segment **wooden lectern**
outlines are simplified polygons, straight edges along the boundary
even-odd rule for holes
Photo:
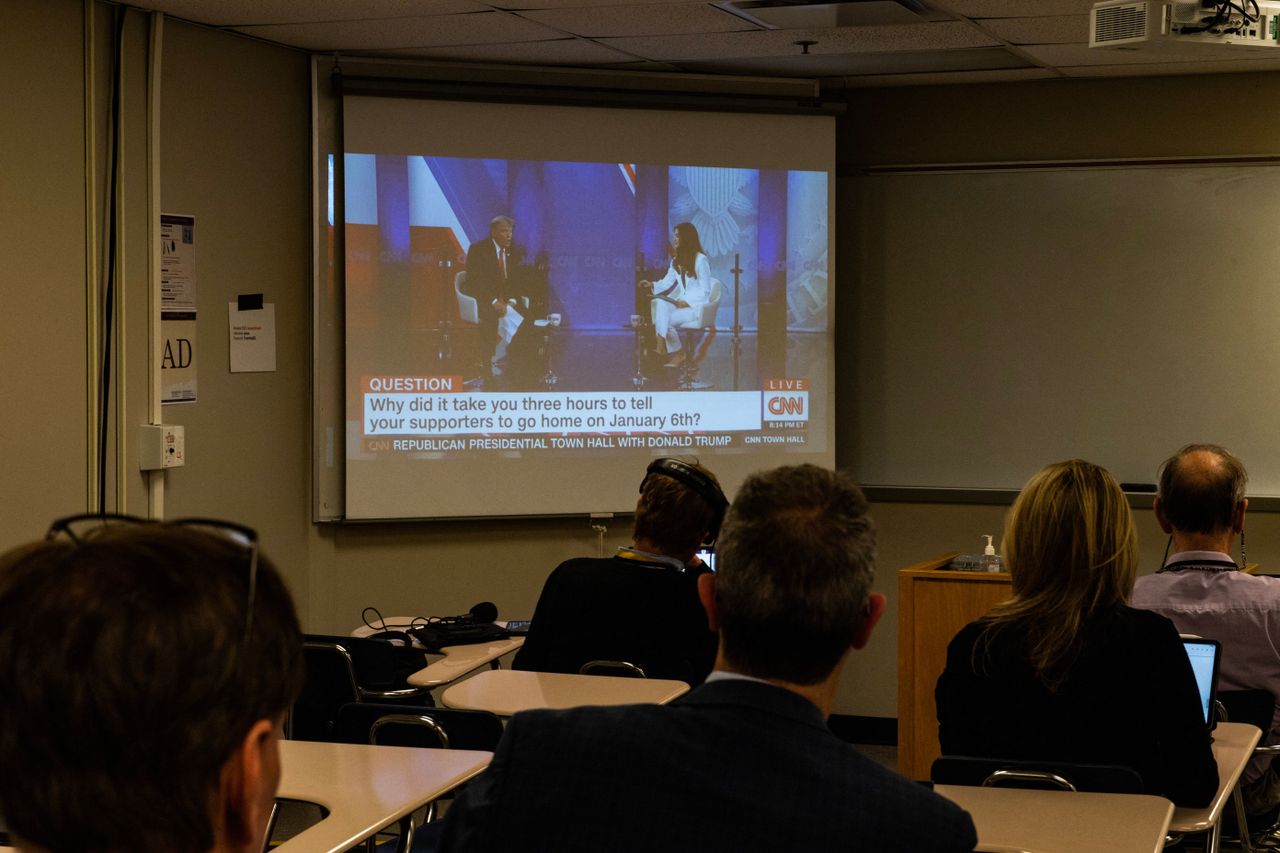
[[[898,770],[909,779],[928,780],[932,763],[940,754],[934,693],[937,680],[945,667],[947,646],[962,627],[986,613],[995,604],[1011,596],[1010,576],[1007,572],[989,573],[947,570],[943,569],[956,554],[948,554],[903,568],[899,571]]]

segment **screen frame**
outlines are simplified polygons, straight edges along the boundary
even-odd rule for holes
[[[616,71],[492,66],[479,68],[427,62],[312,56],[313,261],[312,460],[312,518],[319,523],[363,523],[504,518],[550,518],[588,515],[629,517],[631,504],[556,512],[473,513],[363,517],[355,518],[346,513],[345,480],[346,435],[343,396],[345,388],[340,329],[343,315],[341,263],[332,268],[328,259],[344,254],[341,230],[331,237],[328,233],[328,156],[341,153],[344,121],[341,94],[344,86],[364,94],[449,100],[607,106],[611,108],[712,110],[718,112],[837,117],[847,112],[847,102],[821,96],[818,81],[812,79],[731,77],[689,74],[672,75]],[[835,353],[829,355],[830,386],[825,403],[829,410],[825,463],[835,464]],[[834,275],[835,168],[833,125],[828,173],[830,269]],[[827,334],[834,347],[835,327],[834,291]],[[726,489],[734,488],[739,477],[726,481]],[[634,474],[628,469],[624,477],[629,483]]]

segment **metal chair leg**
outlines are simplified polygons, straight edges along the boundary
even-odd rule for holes
[[[1245,853],[1252,853],[1253,849],[1250,832],[1247,822],[1247,817],[1244,805],[1243,796],[1240,784],[1237,782],[1232,795],[1236,813],[1238,830],[1241,850]]]
[[[400,829],[400,839],[396,847],[397,853],[409,853],[412,846],[414,834],[414,827],[411,814],[400,819],[399,823]]]

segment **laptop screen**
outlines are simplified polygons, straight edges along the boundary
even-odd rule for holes
[[[1196,679],[1205,724],[1210,724],[1212,707],[1216,694],[1220,645],[1217,641],[1201,639],[1184,638],[1183,643]]]

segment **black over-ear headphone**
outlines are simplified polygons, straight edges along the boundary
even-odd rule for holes
[[[642,493],[651,476],[657,474],[664,475],[676,480],[690,488],[704,500],[713,511],[713,516],[703,546],[710,547],[714,545],[726,512],[729,506],[729,502],[716,482],[695,467],[675,458],[660,458],[653,461],[646,470],[646,475],[639,488]]]

